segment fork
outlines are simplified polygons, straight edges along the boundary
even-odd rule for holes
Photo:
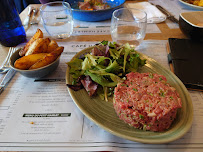
[[[9,61],[12,54],[16,49],[12,47],[11,47],[8,52],[8,54],[1,67],[0,68],[0,74],[5,73],[10,69],[9,65]]]
[[[31,22],[30,23],[31,25],[38,24],[38,22],[36,18],[36,16],[38,12],[38,8],[34,8],[33,11],[34,15],[33,13],[33,18]]]

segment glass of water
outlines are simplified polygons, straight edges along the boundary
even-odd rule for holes
[[[45,4],[40,7],[40,12],[44,27],[47,32],[52,38],[57,39],[65,39],[71,36],[71,35],[73,31],[73,26],[72,11],[70,6],[69,3],[65,2],[51,2]]]
[[[111,22],[111,36],[113,41],[118,43],[119,44],[123,45],[121,44],[129,43],[132,47],[136,47],[140,45],[145,36],[147,23],[147,15],[144,11],[132,8],[120,8],[122,9],[118,9],[113,12]]]

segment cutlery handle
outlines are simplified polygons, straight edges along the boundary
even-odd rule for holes
[[[172,15],[171,14],[165,10],[162,6],[158,5],[155,6],[164,14],[168,17]]]
[[[34,9],[33,8],[34,15],[33,13],[33,17],[37,17],[36,16],[38,12],[38,8]]]
[[[172,17],[168,17],[168,19],[176,23],[179,23],[178,19],[174,18],[176,17],[170,16]]]
[[[4,86],[0,85],[0,95],[4,90]]]
[[[179,21],[172,15],[171,14],[170,12],[169,12],[161,6],[159,5],[155,5],[162,13],[166,15],[167,18],[173,22],[178,23]]]
[[[28,10],[28,16],[31,16],[32,10],[33,12],[33,7],[29,7]]]

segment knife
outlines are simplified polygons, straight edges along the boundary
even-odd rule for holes
[[[10,69],[4,77],[0,85],[0,95],[4,90],[6,86],[7,86],[9,82],[13,77],[15,75],[16,71],[12,69]]]
[[[24,29],[27,30],[29,25],[31,14],[33,10],[33,7],[29,6],[31,7],[28,7],[28,14],[24,21],[23,22]]]
[[[169,12],[164,8],[163,7],[159,5],[155,5],[162,13],[166,15],[167,18],[173,22],[178,23],[180,22]]]

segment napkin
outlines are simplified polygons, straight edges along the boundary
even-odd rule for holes
[[[127,8],[134,8],[142,10],[146,12],[147,14],[147,23],[158,23],[162,22],[166,20],[166,15],[165,15],[160,11],[153,5],[148,2],[140,2],[136,3],[127,3]]]

